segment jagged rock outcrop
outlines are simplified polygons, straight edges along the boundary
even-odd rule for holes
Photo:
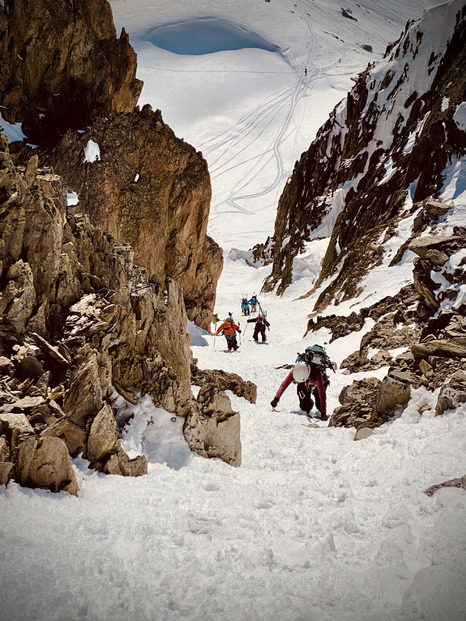
[[[106,0],[6,0],[0,7],[0,101],[4,118],[10,122],[22,122],[22,130],[34,144],[51,144],[70,127],[81,128],[87,126],[92,111],[130,111],[136,105],[143,83],[136,78],[136,57],[125,31],[117,38],[110,5]]]
[[[27,424],[21,446],[0,429],[0,483],[14,479],[22,484],[78,493],[70,472],[69,456],[83,455],[97,471],[135,477],[148,471],[145,457],[130,459],[122,448],[116,420],[115,391],[135,405],[139,394],[149,394],[154,404],[185,418],[185,436],[193,451],[234,464],[242,463],[238,413],[232,411],[224,390],[233,385],[248,398],[255,398],[255,388],[237,378],[206,383],[195,400],[192,394],[190,337],[186,332],[188,318],[208,330],[214,309],[216,284],[222,268],[222,251],[206,234],[212,187],[203,156],[178,138],[151,107],[134,108],[142,85],[135,77],[136,58],[124,30],[117,40],[109,3],[105,0],[36,0],[32,3],[8,0],[0,7],[0,100],[3,116],[10,122],[20,121],[29,141],[41,145],[40,150],[15,142],[13,164],[4,136],[0,134],[0,403],[17,421],[23,416]],[[66,191],[79,194],[79,202],[66,200]]]
[[[79,194],[81,211],[89,214],[91,224],[103,229],[121,244],[131,244],[135,253],[135,263],[146,268],[153,279],[163,288],[168,277],[182,285],[189,318],[208,330],[215,301],[215,287],[222,269],[222,250],[206,234],[211,194],[210,180],[203,156],[177,137],[162,120],[160,112],[152,112],[149,105],[141,112],[135,108],[143,83],[136,79],[136,57],[125,32],[117,39],[110,6],[107,0],[33,0],[9,0],[0,9],[0,48],[3,60],[0,70],[0,101],[4,118],[11,122],[21,121],[23,131],[31,142],[50,148],[69,130],[49,163],[66,181],[68,187]],[[89,141],[100,147],[99,163],[84,162],[84,150]],[[25,180],[32,179],[38,162],[23,156],[24,164],[30,163]],[[18,274],[18,278],[27,278],[27,274]],[[87,131],[83,136],[74,130]]]
[[[377,316],[377,310],[383,310],[374,327],[361,340],[360,349],[349,356],[341,365],[349,372],[367,371],[385,366],[390,368],[382,382],[374,378],[355,382],[343,390],[340,396],[342,407],[335,409],[329,425],[340,426],[354,426],[359,429],[376,427],[404,408],[410,400],[411,390],[422,386],[431,391],[440,388],[435,409],[435,416],[466,403],[466,376],[464,372],[466,355],[466,305],[464,301],[464,284],[466,280],[466,233],[457,226],[455,236],[439,236],[415,239],[408,244],[421,259],[424,278],[414,278],[414,285],[403,290],[402,295],[375,305],[369,309],[364,309],[344,325],[349,326],[362,325],[362,318]],[[332,317],[309,323],[312,328],[339,326]],[[389,354],[389,349],[406,349],[394,358]],[[414,273],[421,268],[418,260],[414,262]],[[376,353],[368,359],[368,347]]]
[[[386,377],[381,381],[375,378],[354,381],[351,385],[344,388],[341,393],[339,399],[342,406],[334,410],[329,422],[329,426],[356,427],[357,430],[364,428],[375,428],[386,422],[394,415],[401,412],[408,403],[411,397],[411,389],[419,387],[420,383],[412,372],[405,369],[401,370],[394,366],[390,368]]]
[[[426,489],[424,493],[429,496],[433,496],[434,493],[440,489],[446,487],[453,487],[462,489],[466,491],[466,475],[462,476],[464,477],[459,477],[452,479],[439,484],[433,485]]]
[[[450,409],[455,409],[462,404],[466,402],[466,373],[460,369],[454,373],[448,382],[442,386],[437,401],[435,413],[436,416],[441,415],[446,411]]]
[[[32,162],[22,169],[17,169],[10,158],[5,137],[0,134],[0,370],[0,406],[4,414],[27,423],[21,434],[0,429],[1,479],[5,483],[12,478],[23,484],[76,493],[77,488],[68,468],[69,456],[84,455],[97,470],[128,476],[145,474],[148,461],[142,456],[131,460],[122,449],[113,411],[115,389],[125,397],[150,394],[154,404],[186,418],[187,441],[203,455],[219,457],[230,463],[240,463],[239,415],[224,405],[228,399],[221,390],[210,387],[198,402],[192,396],[190,336],[186,332],[187,318],[181,286],[168,277],[163,288],[148,276],[147,270],[135,264],[132,246],[119,244],[109,235],[90,223],[88,214],[76,214],[72,206],[68,207],[62,178]]]
[[[255,404],[257,397],[257,387],[253,382],[244,380],[238,375],[234,373],[230,373],[223,370],[203,370],[198,368],[196,364],[193,364],[191,380],[192,384],[202,387],[209,385],[213,385],[221,391],[229,390],[238,396],[246,399],[251,403]]]
[[[91,223],[112,235],[118,243],[129,243],[134,250],[134,261],[147,269],[150,278],[163,288],[167,279],[172,279],[181,285],[188,317],[205,330],[210,327],[215,300],[216,285],[223,266],[222,252],[218,245],[206,235],[211,196],[211,186],[206,162],[200,153],[175,135],[162,119],[160,111],[153,112],[147,104],[142,110],[124,114],[111,113],[95,117],[91,126],[83,133],[69,131],[57,146],[52,162],[55,170],[65,178],[68,187],[79,195],[78,212],[88,214]],[[99,161],[85,161],[85,150],[90,141],[99,147]]]
[[[383,244],[394,235],[400,222],[416,212],[410,200],[419,203],[430,196],[435,196],[444,184],[443,171],[453,158],[466,153],[466,132],[454,117],[466,98],[466,8],[460,0],[428,10],[419,22],[408,25],[399,42],[389,47],[383,61],[366,69],[358,78],[348,97],[335,108],[308,151],[301,156],[280,198],[273,240],[273,268],[263,287],[281,294],[292,281],[293,261],[310,239],[332,235],[314,291],[329,278],[330,282],[319,296],[314,310],[321,310],[332,301],[341,301],[357,296],[362,279],[371,267],[389,259]],[[433,32],[440,21],[448,38],[439,45]]]

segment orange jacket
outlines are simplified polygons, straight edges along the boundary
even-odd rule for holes
[[[240,328],[235,323],[228,321],[224,321],[221,325],[216,331],[216,335],[220,334],[223,330],[223,334],[229,336],[235,333],[235,331],[241,332]]]

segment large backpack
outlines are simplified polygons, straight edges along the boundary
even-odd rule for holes
[[[322,346],[318,345],[314,345],[306,348],[304,354],[299,354],[298,360],[303,361],[310,365],[315,367],[324,372],[327,368],[331,368],[334,372],[336,365],[332,363],[325,350]]]

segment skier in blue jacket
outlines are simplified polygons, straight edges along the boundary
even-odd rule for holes
[[[248,302],[251,307],[252,312],[256,313],[256,309],[258,302],[256,295],[254,294],[250,300]]]

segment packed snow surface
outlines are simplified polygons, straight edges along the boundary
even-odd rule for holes
[[[313,299],[296,299],[312,288],[328,240],[311,241],[295,263],[297,279],[282,298],[259,293],[269,267],[252,268],[245,262],[250,247],[272,233],[277,200],[297,158],[308,147],[321,123],[350,87],[350,77],[381,56],[388,42],[397,39],[408,18],[417,18],[435,2],[382,0],[376,3],[347,2],[344,7],[357,21],[341,17],[341,4],[320,0],[249,0],[195,1],[111,0],[117,27],[125,27],[138,54],[138,74],[145,82],[141,102],[159,108],[176,133],[203,151],[209,165],[214,192],[209,232],[224,248],[225,267],[218,286],[217,311],[221,319],[231,311],[242,327],[240,350],[228,355],[224,341],[190,325],[193,352],[201,368],[224,368],[258,384],[258,399],[254,405],[230,394],[234,409],[241,413],[242,465],[234,468],[216,459],[207,460],[190,452],[181,433],[181,422],[143,397],[137,407],[116,399],[121,414],[131,409],[135,418],[124,434],[124,447],[131,456],[144,452],[149,460],[149,475],[135,479],[100,475],[79,458],[72,461],[80,486],[79,497],[25,489],[13,483],[0,490],[0,621],[172,621],[253,621],[273,619],[291,621],[463,621],[466,615],[466,493],[460,488],[443,488],[428,498],[426,487],[466,474],[465,406],[434,418],[436,394],[416,390],[407,409],[364,441],[354,442],[354,429],[312,427],[299,409],[295,389],[290,385],[274,413],[269,404],[296,354],[314,341],[326,346],[331,358],[338,363],[355,350],[374,322],[367,320],[362,330],[330,343],[326,329],[303,340]],[[156,47],[147,34],[163,26],[207,17],[227,20],[262,37],[280,51],[246,48],[199,55],[178,54]],[[396,290],[410,277],[409,256],[390,269],[387,263],[409,234],[408,218],[386,246],[387,261],[368,274],[361,298],[327,310],[345,315]],[[266,346],[252,341],[252,328],[240,314],[240,298],[257,293],[271,325]],[[445,194],[464,206],[444,220],[444,233],[464,216],[465,188],[462,162],[453,162],[445,183]],[[387,368],[374,373],[353,375],[332,374],[328,397],[328,412],[337,407],[340,390],[355,379],[369,376],[384,377]],[[360,48],[370,43],[373,55]]]

